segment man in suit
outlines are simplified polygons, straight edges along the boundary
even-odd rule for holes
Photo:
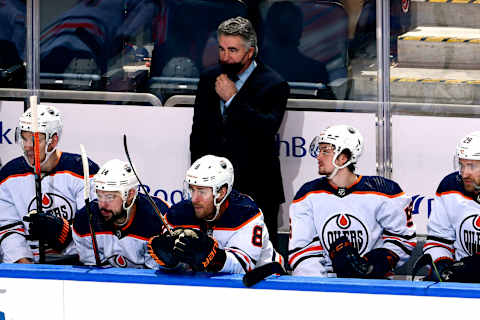
[[[204,155],[209,154],[226,157],[232,161],[236,175],[233,188],[252,197],[263,211],[272,243],[277,247],[278,211],[280,204],[284,202],[284,196],[276,136],[283,118],[289,93],[288,83],[277,73],[259,61],[254,60],[257,54],[257,36],[250,21],[239,16],[222,22],[217,31],[219,46],[219,65],[201,75],[195,100],[192,132],[190,138],[191,163]]]

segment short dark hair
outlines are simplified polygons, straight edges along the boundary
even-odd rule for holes
[[[345,155],[347,157],[347,161],[351,159],[352,155],[352,153],[349,149],[345,149],[339,154],[342,155],[342,154]],[[352,173],[355,172],[355,163],[350,163],[347,167]]]

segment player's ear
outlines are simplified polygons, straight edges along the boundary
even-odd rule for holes
[[[248,59],[250,60],[256,57],[254,57],[255,53],[255,49],[254,47],[250,47],[248,51]]]
[[[348,157],[343,153],[341,153],[341,155],[340,153],[335,161],[338,166],[342,166],[344,164],[348,161]]]
[[[227,185],[225,185],[221,187],[218,193],[217,200],[219,203],[224,198],[227,192]]]
[[[48,147],[48,150],[49,152],[53,150],[57,147],[59,140],[58,135],[56,134],[54,134],[51,139],[51,141]]]

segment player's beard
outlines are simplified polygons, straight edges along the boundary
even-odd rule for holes
[[[480,185],[477,183],[479,182],[474,180],[476,179],[470,178],[465,178],[464,180],[463,178],[464,187],[467,192],[473,192],[477,193],[480,192]]]
[[[120,212],[116,213],[112,210],[104,209],[100,209],[103,218],[105,222],[112,224],[119,224],[121,220],[125,218],[127,215],[126,210],[125,210],[122,208]],[[110,213],[110,215],[107,215],[103,213]]]

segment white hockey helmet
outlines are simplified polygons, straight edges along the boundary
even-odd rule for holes
[[[38,132],[45,134],[46,138],[45,152],[46,156],[44,160],[41,164],[44,164],[56,149],[54,149],[48,152],[48,147],[50,144],[54,135],[56,134],[59,140],[62,134],[63,124],[61,114],[57,108],[51,105],[37,104]],[[21,137],[21,132],[24,131],[33,132],[33,121],[32,108],[28,108],[20,117],[18,126],[15,133],[15,140],[17,144],[21,144],[22,150],[23,152],[23,140]]]
[[[456,151],[454,157],[454,170],[460,171],[460,164],[459,159],[472,160],[480,160],[480,131],[475,131],[468,134],[462,138],[459,142],[456,147]],[[480,186],[476,186],[477,189],[480,189]],[[479,167],[477,164],[475,167]]]
[[[335,169],[328,178],[331,179],[336,174],[338,170],[347,167],[348,165],[356,163],[363,151],[363,137],[357,128],[347,125],[337,125],[328,127],[321,132],[320,135],[314,138],[310,146],[310,152],[313,157],[318,157],[319,149],[319,144],[324,143],[331,144],[334,148],[334,156],[332,159],[332,163]],[[349,150],[351,154],[350,158],[346,163],[341,166],[337,166],[335,162],[338,157],[344,150]]]
[[[230,193],[233,187],[234,177],[234,171],[231,163],[226,157],[219,157],[212,155],[206,155],[195,161],[187,171],[185,180],[184,193],[188,199],[191,199],[190,189],[189,186],[191,185],[207,187],[211,187],[213,192],[214,204],[216,208],[216,213],[212,219],[206,221],[212,222],[217,218],[221,204],[224,202]],[[218,193],[225,184],[227,186],[227,190],[226,194],[221,201],[217,201]]]
[[[129,213],[137,195],[139,183],[129,163],[116,159],[108,161],[102,166],[94,177],[94,186],[96,190],[107,191],[116,191],[120,192],[123,202],[122,207]],[[130,205],[127,208],[126,204],[129,192],[129,191],[133,189],[135,190],[135,195]]]
[[[456,157],[460,159],[476,160],[480,160],[480,131],[475,131],[464,136],[457,145],[456,150]]]

